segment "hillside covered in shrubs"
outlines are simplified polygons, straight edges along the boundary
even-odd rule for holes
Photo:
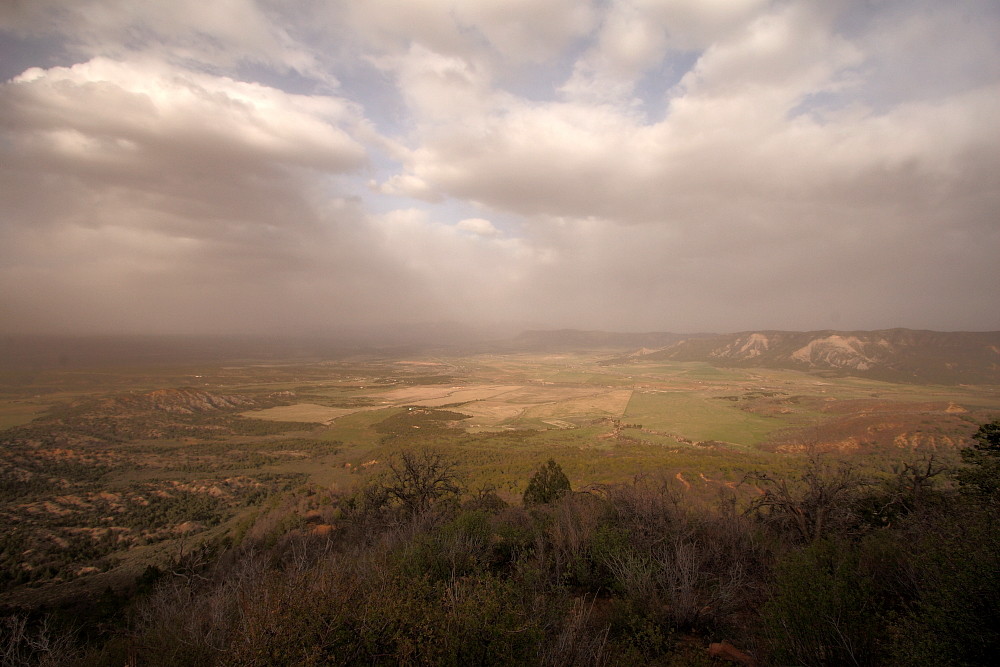
[[[1000,647],[1000,494],[1000,421],[981,426],[960,468],[946,468],[930,454],[878,477],[822,455],[804,456],[801,475],[785,478],[755,472],[714,500],[696,500],[680,491],[673,479],[651,474],[626,483],[573,490],[556,461],[549,461],[529,480],[523,504],[509,504],[489,489],[466,489],[453,461],[431,449],[401,450],[382,475],[346,497],[309,485],[269,499],[245,534],[226,543],[194,545],[166,570],[150,568],[135,586],[70,608],[7,616],[2,629],[4,665],[477,665],[707,665],[718,661],[706,649],[726,640],[730,660],[745,664],[860,665],[976,665],[989,663]]]

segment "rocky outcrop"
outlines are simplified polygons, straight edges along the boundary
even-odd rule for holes
[[[748,336],[739,338],[735,341],[711,353],[712,358],[725,359],[731,359],[744,360],[756,358],[767,352],[770,346],[770,340],[766,334],[760,333],[753,333]]]
[[[843,336],[834,334],[829,336],[811,340],[807,344],[791,353],[790,358],[813,367],[847,369],[866,371],[890,359],[892,348],[891,344],[884,339],[865,341],[856,336]]]
[[[114,399],[115,406],[131,410],[152,410],[178,414],[190,414],[233,409],[243,409],[255,406],[255,401],[245,396],[216,394],[197,389],[183,388],[181,389],[162,389],[136,395],[124,396]]]
[[[834,331],[799,332],[761,331],[709,336],[697,335],[666,346],[656,351],[619,357],[604,363],[627,363],[638,360],[659,361],[704,361],[718,366],[780,368],[856,375],[884,380],[929,383],[1000,383],[1000,332],[941,332],[894,329],[892,330],[840,332]]]

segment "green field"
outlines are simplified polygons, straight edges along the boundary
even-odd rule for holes
[[[790,424],[778,419],[753,415],[742,411],[727,402],[720,401],[711,396],[687,391],[650,391],[634,393],[623,418],[630,422],[634,422],[658,431],[664,431],[694,440],[714,440],[743,445],[754,445],[765,439],[770,432]]]

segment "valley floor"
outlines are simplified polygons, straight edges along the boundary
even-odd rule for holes
[[[608,365],[608,350],[584,353],[441,356],[73,370],[61,369],[5,375],[0,391],[0,519],[10,528],[0,539],[0,604],[13,611],[58,606],[105,591],[133,591],[148,573],[163,572],[210,548],[341,530],[344,513],[396,472],[401,452],[430,451],[452,462],[465,498],[489,497],[504,506],[519,507],[528,481],[543,462],[556,459],[574,488],[613,501],[607,489],[657,479],[662,492],[692,507],[713,507],[723,498],[742,510],[760,503],[776,479],[802,479],[802,470],[818,455],[844,462],[879,484],[922,462],[954,467],[978,426],[1000,415],[1000,387],[898,384],[783,370],[717,368],[703,363],[642,361]]]

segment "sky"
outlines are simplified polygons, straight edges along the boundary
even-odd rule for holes
[[[1000,2],[988,0],[154,0],[0,0],[0,333],[151,333],[312,335],[443,322],[466,326],[693,332],[908,328],[951,330],[1000,330]]]

